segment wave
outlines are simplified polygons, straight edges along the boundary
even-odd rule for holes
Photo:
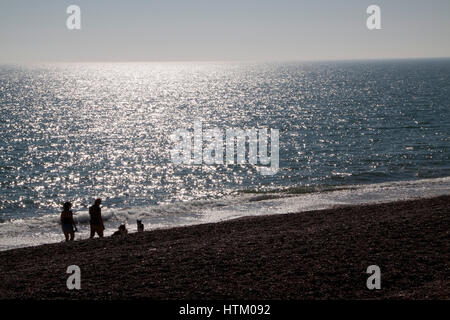
[[[264,190],[252,189],[239,190],[238,193],[247,194],[264,194],[283,193],[291,195],[303,194],[312,193],[332,191],[341,190],[354,190],[358,187],[354,186],[333,185],[329,185],[323,184],[325,185],[303,186],[296,186],[292,187],[292,186],[281,188],[276,188],[268,189]]]

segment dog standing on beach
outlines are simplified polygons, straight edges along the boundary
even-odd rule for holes
[[[139,232],[143,232],[144,230],[144,224],[140,221],[142,220],[137,220],[137,231]]]

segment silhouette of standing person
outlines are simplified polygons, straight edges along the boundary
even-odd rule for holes
[[[74,232],[77,230],[73,218],[73,212],[70,210],[72,206],[73,205],[69,202],[65,202],[63,206],[63,210],[61,213],[60,219],[63,233],[64,233],[65,237],[65,241],[73,241],[74,239]],[[69,240],[69,236],[70,234],[70,238]]]
[[[101,210],[100,205],[102,200],[100,199],[96,199],[93,205],[89,208],[90,222],[90,238],[92,238],[96,235],[94,234],[97,233],[99,237],[103,237],[104,226],[101,214]]]

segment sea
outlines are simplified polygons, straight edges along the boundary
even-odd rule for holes
[[[408,59],[396,60],[250,63],[246,62],[76,63],[0,65],[0,250],[64,241],[59,219],[63,201],[71,201],[78,226],[77,239],[87,239],[89,231],[88,208],[96,198],[103,198],[102,211],[108,236],[124,222],[130,232],[136,232],[136,219],[142,220],[147,230],[216,222],[246,216],[289,213],[351,205],[401,200],[450,194],[450,59]],[[174,163],[171,153],[175,145],[170,136],[179,129],[193,132],[194,124],[200,122],[204,131],[214,128],[224,131],[230,128],[279,130],[279,169],[271,175],[260,174],[260,166],[247,161],[239,164]]]

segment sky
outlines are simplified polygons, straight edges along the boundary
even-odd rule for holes
[[[378,59],[399,58],[450,57],[450,0],[310,0],[306,1],[296,0],[135,0],[0,0],[0,63],[15,62],[90,62],[143,61],[280,61]],[[78,5],[81,10],[81,30],[69,30],[66,26],[67,15],[66,10],[69,5]],[[367,6],[377,4],[381,10],[381,30],[367,30]]]

